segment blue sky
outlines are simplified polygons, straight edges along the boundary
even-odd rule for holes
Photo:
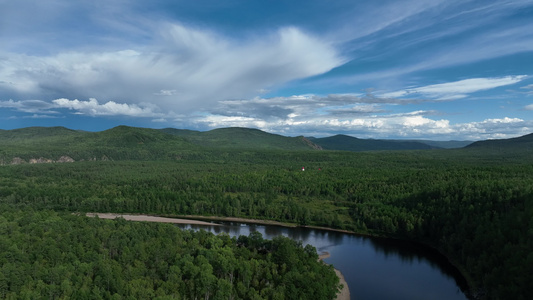
[[[53,0],[0,0],[0,129],[9,129],[32,126],[63,126],[75,129],[98,131],[121,125],[157,128],[173,127],[200,130],[235,126],[256,128],[269,132],[292,136],[301,135],[323,137],[341,133],[363,138],[383,138],[457,140],[472,140],[513,137],[533,133],[533,0],[501,1],[435,0],[355,1],[290,1],[214,0],[196,1],[164,0],[153,1]]]

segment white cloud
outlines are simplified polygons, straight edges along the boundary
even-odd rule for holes
[[[52,119],[61,118],[58,116],[42,114],[34,114],[32,115],[24,116],[21,118],[30,119]]]
[[[152,122],[159,123],[167,123],[168,121],[168,120],[164,118],[161,118],[157,119],[153,119]]]
[[[161,117],[163,114],[154,111],[154,106],[149,106],[141,107],[135,104],[117,103],[113,101],[109,101],[101,105],[96,99],[92,98],[88,101],[72,100],[61,98],[52,101],[57,108],[65,108],[76,111],[76,113],[94,116],[115,116],[119,115],[137,117]]]
[[[404,114],[378,115],[349,119],[337,118],[329,116],[300,116],[292,115],[286,119],[267,122],[259,118],[215,115],[209,115],[196,119],[196,124],[212,128],[227,127],[246,127],[257,128],[269,132],[287,135],[326,136],[342,133],[361,138],[395,138],[399,137],[444,140],[478,140],[494,138],[508,138],[531,133],[533,129],[533,121],[527,121],[517,118],[488,119],[478,122],[459,123],[453,124],[448,120],[444,119],[433,120],[424,115],[425,112],[418,111]]]
[[[528,104],[530,105],[526,105],[524,108],[527,110],[533,110],[533,104]]]
[[[24,99],[50,95],[55,98],[83,98],[116,99],[129,104],[151,102],[168,111],[182,113],[208,107],[220,100],[251,97],[259,91],[297,79],[324,73],[343,63],[342,59],[331,45],[294,27],[283,28],[277,31],[260,36],[253,36],[240,40],[235,40],[211,31],[192,28],[176,24],[166,24],[159,27],[161,34],[151,45],[136,49],[126,49],[118,51],[89,52],[73,51],[46,56],[0,53],[0,82],[10,82],[0,85],[0,91],[14,98]]]
[[[161,89],[163,90],[158,91],[160,92],[154,93],[154,95],[159,96],[172,96],[177,94],[177,91],[175,90],[165,90]]]
[[[528,76],[522,75],[517,76],[508,76],[497,78],[476,78],[468,79],[447,83],[431,85],[414,89],[417,92],[433,95],[466,94],[498,87],[517,83],[526,78]]]
[[[468,94],[491,89],[503,86],[515,84],[529,77],[525,75],[518,75],[516,76],[510,76],[490,78],[474,78],[451,82],[410,88],[403,90],[387,93],[380,95],[384,97],[396,98],[400,97],[418,95],[438,100],[455,100],[467,97]]]
[[[525,89],[526,91],[522,93],[524,94],[529,95],[533,95],[533,84],[529,84],[529,85],[522,87],[521,88],[521,89]],[[521,93],[523,92],[519,92]]]
[[[420,138],[444,140],[456,139],[461,140],[467,139],[474,140],[492,138],[510,137],[533,132],[533,121],[526,121],[522,119],[508,117],[487,119],[479,122],[453,123],[445,118],[435,118],[440,112],[432,110],[417,110],[401,113],[385,110],[382,105],[395,104],[395,100],[387,98],[390,102],[376,103],[366,103],[371,100],[368,96],[355,95],[330,95],[326,96],[310,95],[296,95],[289,97],[279,97],[267,99],[255,98],[247,101],[241,100],[223,101],[217,109],[210,110],[208,114],[197,117],[193,121],[196,126],[202,128],[235,127],[248,127],[257,128],[269,132],[287,135],[327,136],[342,133],[363,138]]]

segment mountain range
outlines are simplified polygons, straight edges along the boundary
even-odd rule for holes
[[[221,128],[203,132],[199,131],[169,128],[155,129],[119,126],[105,131],[93,132],[74,130],[63,127],[30,127],[11,130],[0,130],[0,163],[6,164],[17,158],[23,161],[34,159],[45,158],[52,161],[66,160],[139,159],[159,159],[176,158],[203,150],[214,150],[218,149],[306,151],[327,150],[353,151],[402,150],[424,150],[449,148],[482,149],[503,151],[512,150],[533,150],[533,134],[511,139],[479,141],[475,142],[467,141],[390,140],[370,139],[362,139],[345,135],[338,135],[321,138],[299,136],[291,137],[269,133],[257,129],[245,128]]]

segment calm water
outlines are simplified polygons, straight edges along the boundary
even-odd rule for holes
[[[423,299],[467,299],[459,286],[464,286],[464,281],[458,272],[440,255],[430,249],[410,243],[386,239],[371,238],[321,230],[235,223],[220,223],[222,226],[176,225],[182,228],[198,230],[203,229],[217,234],[223,232],[227,233],[231,236],[246,235],[253,231],[259,231],[266,238],[270,239],[276,236],[281,235],[313,245],[319,253],[326,251],[332,256],[324,260],[342,272],[349,286],[351,299],[363,300],[368,299],[404,299],[408,300]]]

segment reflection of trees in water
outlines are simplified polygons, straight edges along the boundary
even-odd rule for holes
[[[283,234],[283,230],[284,228],[277,226],[263,226],[264,232],[264,233],[262,232],[265,238],[269,238],[281,235]]]
[[[376,253],[382,254],[386,257],[393,256],[397,257],[404,263],[413,264],[413,262],[422,263],[426,263],[434,269],[438,270],[445,276],[449,278],[453,278],[462,291],[466,292],[468,289],[467,283],[465,279],[458,270],[450,263],[446,257],[434,249],[424,245],[412,242],[385,238],[363,238],[370,243]]]
[[[218,222],[223,226],[196,225],[190,224],[175,224],[179,227],[186,230],[190,229],[195,230],[205,230],[215,234],[226,233],[232,237],[242,235],[248,236],[252,232],[257,231],[261,233],[264,238],[271,239],[277,236],[283,235],[297,241],[302,241],[303,244],[310,244],[316,247],[328,245],[328,246],[339,245],[341,244],[345,235],[342,233],[324,230],[317,230],[308,228],[298,227],[291,228],[287,227],[272,225],[261,225],[252,223],[248,224],[232,222]]]

